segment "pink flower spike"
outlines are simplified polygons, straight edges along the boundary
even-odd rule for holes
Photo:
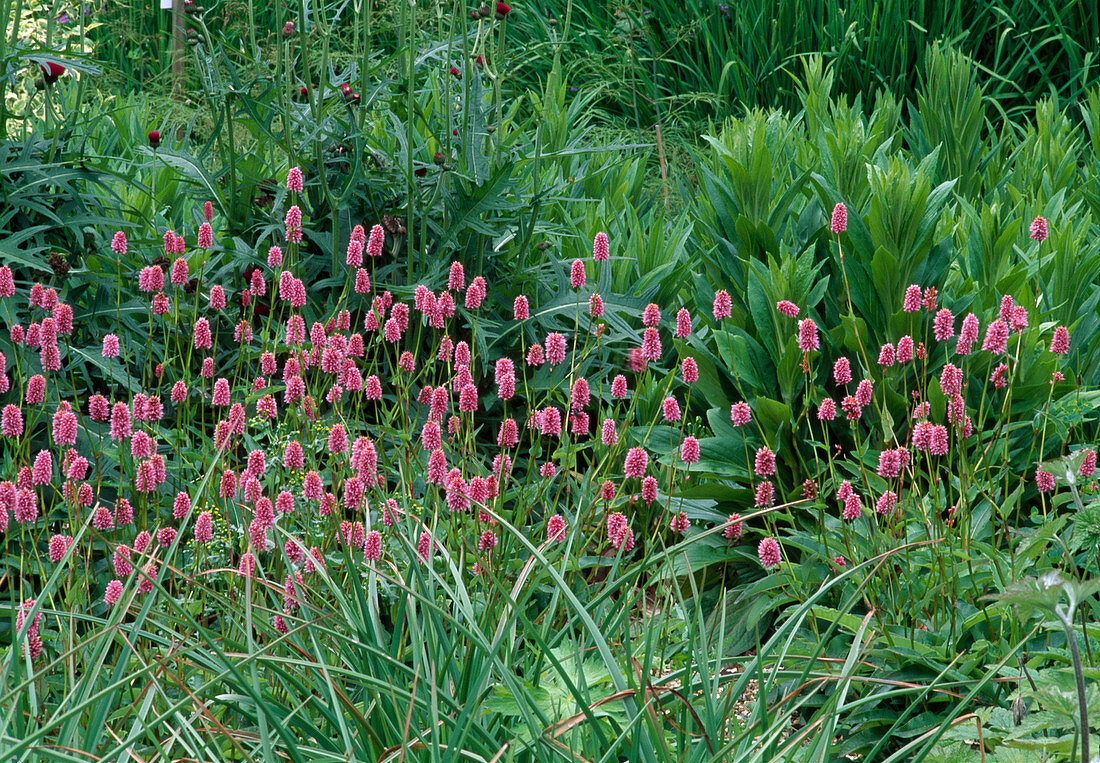
[[[920,310],[921,304],[921,290],[919,286],[914,284],[907,287],[904,298],[903,307],[903,312],[916,312]]]
[[[597,261],[607,261],[609,258],[609,241],[606,232],[600,232],[595,235],[593,246],[593,259]]]
[[[1046,240],[1048,236],[1048,224],[1046,219],[1041,216],[1037,216],[1032,222],[1029,227],[1029,235],[1031,239],[1040,242]]]
[[[576,290],[581,288],[585,285],[586,279],[584,264],[580,259],[575,259],[572,263],[570,273],[570,285],[572,289]]]
[[[715,294],[712,312],[715,322],[731,317],[732,301],[729,293],[725,290],[721,290]]]
[[[777,303],[776,307],[778,311],[790,317],[796,317],[801,309],[798,306],[787,300],[782,300]]]
[[[297,166],[292,168],[288,171],[286,186],[289,191],[301,193],[303,190],[303,177],[301,169]]]
[[[846,231],[847,225],[847,212],[846,207],[843,202],[838,202],[833,209],[830,222],[830,229],[833,234],[838,234]]]
[[[1068,330],[1063,326],[1058,326],[1055,330],[1053,338],[1050,347],[1050,351],[1055,354],[1065,355],[1069,352],[1070,340],[1070,336]]]
[[[769,570],[779,566],[782,560],[781,551],[777,541],[772,537],[766,537],[758,544],[758,557],[763,568]]]
[[[798,340],[799,349],[803,352],[817,351],[820,347],[817,327],[814,321],[810,318],[806,318],[799,323]]]
[[[1055,482],[1053,474],[1042,470],[1036,470],[1035,477],[1037,489],[1041,492],[1048,492],[1054,489],[1055,485]]]

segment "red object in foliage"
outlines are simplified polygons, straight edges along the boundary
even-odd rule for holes
[[[44,78],[47,84],[51,84],[57,80],[61,75],[65,73],[66,68],[60,64],[53,62],[48,62],[40,65]]]
[[[159,147],[161,140],[161,136],[159,131],[154,130],[149,132],[147,136],[149,145],[153,148]]]

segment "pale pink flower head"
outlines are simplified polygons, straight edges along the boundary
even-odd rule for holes
[[[115,525],[114,517],[110,509],[104,506],[99,506],[94,513],[92,523],[94,528],[101,531],[112,530]]]
[[[616,492],[616,487],[614,482],[608,479],[603,481],[600,492],[601,498],[604,502],[609,502],[614,499]]]
[[[72,307],[65,303],[58,303],[52,310],[52,315],[56,323],[57,332],[61,334],[68,335],[72,333],[73,327],[73,316]]]
[[[819,348],[818,330],[814,320],[807,318],[799,322],[798,331],[798,343],[799,349],[803,352],[817,351]]]
[[[16,522],[23,524],[30,523],[36,521],[39,513],[36,494],[31,487],[21,487],[17,492],[13,514]]]
[[[148,266],[143,268],[139,272],[139,289],[145,292],[157,292],[163,289],[164,285],[164,273],[159,266]]]
[[[755,491],[755,502],[754,504],[756,508],[767,508],[774,505],[775,490],[773,485],[769,480],[764,480],[757,484]]]
[[[301,169],[299,167],[295,166],[288,171],[286,186],[288,191],[301,193],[303,190],[303,177]]]
[[[363,263],[363,256],[364,246],[362,242],[355,239],[351,239],[348,244],[346,252],[346,265],[351,268],[360,268]]]
[[[111,243],[111,249],[116,255],[123,256],[127,254],[128,246],[127,237],[123,231],[117,231],[113,236]]]
[[[54,534],[49,540],[49,548],[48,550],[50,561],[55,564],[61,561],[67,551],[74,543],[74,539],[71,535]]]
[[[735,427],[739,427],[749,423],[751,420],[751,409],[747,402],[742,401],[732,405],[730,415],[731,421]]]
[[[686,308],[682,308],[677,312],[676,319],[676,323],[675,336],[682,339],[688,337],[691,333],[691,317],[689,312]]]
[[[606,524],[608,541],[616,550],[622,546],[629,531],[629,524],[625,515],[620,512],[614,512],[608,516]]]
[[[779,566],[782,560],[781,551],[778,543],[774,538],[769,536],[760,541],[758,548],[758,557],[763,568],[769,570]]]
[[[113,606],[120,600],[124,590],[123,583],[117,579],[113,579],[107,584],[104,595],[104,602],[109,606]]]
[[[460,291],[465,288],[465,278],[464,269],[462,263],[457,261],[453,261],[450,268],[448,279],[447,289],[451,291]]]
[[[680,420],[682,413],[678,402],[673,396],[667,396],[662,403],[662,411],[664,419],[671,422]]]
[[[0,267],[0,298],[7,298],[15,295],[15,287],[13,273],[10,266],[4,265]],[[123,242],[125,241],[123,236]]]
[[[566,354],[566,340],[562,334],[556,332],[552,332],[547,335],[545,342],[546,352],[546,359],[551,367],[558,365],[564,362]]]
[[[776,465],[775,454],[766,446],[757,450],[755,457],[754,471],[758,476],[767,477],[775,474]]]
[[[415,369],[415,359],[413,355],[410,351],[403,351],[399,357],[398,362],[398,367],[404,374],[411,374]]]
[[[882,345],[878,359],[878,364],[883,367],[890,367],[894,365],[896,356],[894,344],[886,343]]]
[[[658,330],[654,327],[649,327],[644,330],[641,348],[641,356],[644,361],[649,362],[659,360],[662,351],[662,347]]]
[[[365,534],[363,543],[364,557],[366,561],[378,561],[381,557],[381,534],[376,530],[370,530]]]
[[[513,309],[515,320],[519,321],[528,319],[530,314],[529,309],[528,298],[524,295],[519,295],[514,298]]]
[[[834,380],[838,386],[847,384],[852,378],[849,359],[843,356],[835,360],[833,372]]]
[[[193,344],[196,349],[208,349],[212,348],[212,334],[209,322],[206,318],[201,317],[196,320],[193,331]]]
[[[847,212],[846,207],[843,202],[838,202],[833,209],[830,222],[830,229],[833,234],[838,234],[844,232],[847,227]]]
[[[685,383],[692,384],[698,380],[699,374],[697,363],[693,357],[685,357],[682,363],[682,377]]]
[[[614,399],[623,399],[627,397],[628,393],[627,382],[625,376],[621,374],[617,374],[614,378],[611,385],[611,394]]]
[[[933,319],[933,328],[934,336],[937,341],[945,341],[954,335],[954,317],[950,310],[946,308],[941,308],[935,315]]]
[[[963,375],[961,370],[953,364],[948,363],[942,368],[940,379],[940,386],[946,396],[960,395],[962,390]]]
[[[898,363],[905,363],[913,360],[914,350],[914,344],[911,336],[907,335],[901,338],[897,344],[896,359]]]
[[[115,404],[111,410],[110,423],[110,435],[113,440],[121,440],[128,439],[132,433],[132,420],[130,408],[124,403],[120,402]]]
[[[604,305],[602,297],[598,293],[594,293],[590,296],[589,303],[589,311],[591,316],[595,318],[602,317],[604,313]]]
[[[273,269],[277,269],[281,267],[283,260],[283,251],[279,246],[274,245],[269,248],[267,256],[267,264]]]
[[[367,255],[372,258],[376,258],[382,255],[385,233],[381,225],[375,224],[371,229],[367,243],[366,250]]]
[[[727,522],[722,534],[731,542],[736,542],[740,540],[743,530],[743,525],[741,521],[741,516],[737,512],[729,515]]]
[[[1041,492],[1048,492],[1054,489],[1055,485],[1055,482],[1053,474],[1042,470],[1036,470],[1035,477],[1037,489]]]
[[[893,512],[897,502],[897,495],[892,491],[887,491],[876,501],[875,508],[876,513],[880,515],[887,515]]]
[[[118,358],[120,351],[120,345],[118,336],[114,334],[108,334],[103,337],[102,353],[102,357],[107,358]]]
[[[593,259],[596,261],[607,261],[609,258],[609,241],[606,232],[598,232],[594,238],[593,247]]]
[[[21,410],[15,405],[10,403],[5,405],[0,416],[0,432],[5,437],[12,439],[16,439],[22,436],[24,428],[24,424]]]
[[[585,284],[586,280],[586,275],[583,261],[579,259],[574,259],[571,265],[570,274],[570,287],[575,290],[582,288]]]
[[[566,531],[566,523],[564,517],[560,514],[555,514],[548,519],[547,524],[547,540],[552,542],[555,541],[560,541],[564,539]]]
[[[690,522],[685,512],[681,511],[673,517],[670,523],[670,530],[675,533],[682,534],[690,527]]]
[[[713,316],[716,321],[731,317],[732,301],[729,293],[725,290],[721,290],[715,294],[712,311]]]
[[[348,438],[345,427],[341,424],[334,424],[329,432],[328,441],[328,449],[330,453],[336,454],[345,452],[348,448]]]
[[[643,476],[648,465],[648,455],[644,449],[640,447],[633,447],[628,452],[625,458],[624,465],[624,476],[628,479],[637,479]]]
[[[897,449],[885,449],[879,453],[879,462],[877,470],[878,475],[888,479],[898,478],[901,468],[901,459]]]
[[[937,305],[937,291],[934,286],[930,286],[925,289],[923,296],[923,308],[930,313],[935,312]]]
[[[920,310],[921,304],[921,289],[918,285],[914,284],[907,287],[904,298],[903,307],[903,312],[916,312]]]
[[[963,320],[960,330],[956,346],[956,353],[960,355],[969,355],[972,350],[972,346],[978,337],[979,331],[979,325],[977,317],[974,313],[969,313]]]
[[[231,401],[229,383],[226,378],[222,377],[215,380],[212,396],[212,404],[216,406],[229,406]]]
[[[464,303],[466,308],[474,311],[480,307],[487,295],[487,284],[483,276],[476,276],[470,284],[466,292]]]
[[[856,396],[848,395],[841,400],[841,408],[844,412],[848,420],[856,420],[861,416],[862,410],[862,406]]]
[[[226,306],[226,299],[223,287],[219,285],[211,286],[209,297],[209,305],[212,310],[218,311],[223,310]]]
[[[287,242],[296,244],[301,242],[303,237],[302,222],[302,213],[300,208],[296,205],[292,205],[288,210],[285,217],[285,238]]]
[[[212,227],[209,222],[203,222],[200,226],[197,236],[197,246],[202,249],[208,249],[212,247],[214,242]]]
[[[684,438],[681,447],[681,460],[685,463],[690,464],[697,463],[700,458],[700,445],[696,437],[690,435]]]
[[[997,319],[990,323],[987,328],[985,338],[981,349],[996,354],[1001,354],[1006,351],[1009,332],[1009,328],[1006,322],[1002,319]]]
[[[778,311],[792,318],[797,316],[801,309],[795,304],[787,300],[781,300],[775,305]]]
[[[435,549],[435,542],[430,531],[424,529],[421,533],[418,539],[418,555],[423,562],[427,563],[433,554]]]
[[[648,303],[642,313],[642,321],[644,326],[649,327],[656,327],[660,323],[661,317],[661,312],[658,306],[654,303]]]
[[[1040,242],[1046,240],[1048,236],[1048,224],[1046,219],[1041,216],[1037,216],[1032,222],[1029,227],[1029,235],[1031,239]]]
[[[46,392],[46,381],[44,376],[37,374],[29,378],[26,388],[25,401],[28,405],[34,405],[44,403]]]
[[[1058,326],[1055,330],[1050,347],[1052,353],[1063,355],[1069,353],[1070,337],[1068,330],[1063,326]]]
[[[1027,328],[1028,322],[1028,317],[1026,308],[1021,305],[1014,306],[1012,317],[1009,322],[1012,332],[1021,333]]]
[[[862,511],[862,500],[858,494],[853,491],[851,491],[844,500],[844,505],[842,513],[842,518],[846,521],[853,521],[861,515]]]
[[[866,406],[871,402],[873,395],[873,383],[868,379],[864,379],[858,384],[855,398],[860,406]]]
[[[1086,451],[1083,459],[1078,471],[1079,476],[1087,478],[1096,472],[1096,453],[1095,449],[1090,448]]]
[[[200,513],[196,521],[194,529],[194,536],[196,543],[203,544],[210,542],[213,536],[213,528],[212,515],[210,511],[205,511]]]

